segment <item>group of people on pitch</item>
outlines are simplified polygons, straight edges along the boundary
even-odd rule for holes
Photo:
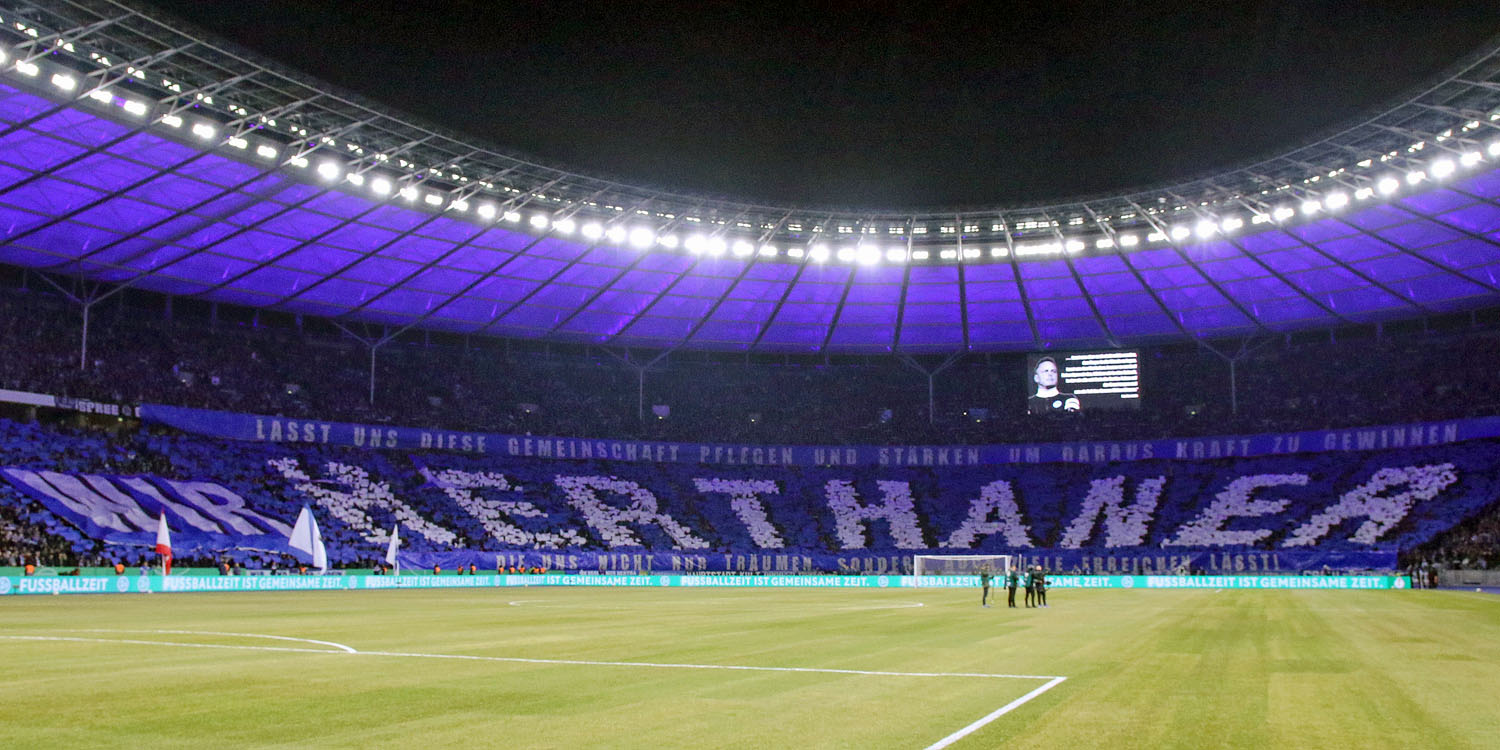
[[[1016,608],[1016,592],[1018,588],[1025,588],[1024,600],[1026,608],[1047,607],[1046,598],[1047,583],[1045,570],[1039,565],[1034,565],[1020,572],[1013,568],[1003,576],[1008,593],[1008,608]],[[986,567],[980,570],[980,581],[982,588],[982,606],[988,609],[991,585],[994,577],[990,568]]]

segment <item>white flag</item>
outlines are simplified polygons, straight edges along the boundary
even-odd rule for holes
[[[388,564],[395,565],[397,549],[399,546],[399,523],[394,527],[389,540],[388,548],[385,556],[385,560]]]
[[[155,551],[163,557],[163,568],[164,574],[170,574],[173,556],[172,557],[170,534],[164,510],[160,514],[156,537]]]
[[[304,506],[295,523],[288,545],[293,549],[300,550],[312,556],[312,565],[325,572],[328,568],[326,550],[316,523],[308,507]]]

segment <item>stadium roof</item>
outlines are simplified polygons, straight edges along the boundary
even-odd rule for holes
[[[34,3],[0,0],[0,261],[108,283],[334,318],[471,333],[632,346],[790,352],[950,352],[1093,346],[1254,334],[1474,309],[1500,303],[1500,43],[1479,51],[1401,103],[1280,156],[1182,184],[1045,205],[913,212],[764,205],[656,191],[547,167],[410,119],[123,4],[106,0]]]

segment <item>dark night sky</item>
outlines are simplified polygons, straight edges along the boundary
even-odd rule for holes
[[[150,0],[154,5],[284,63],[378,101],[554,165],[661,187],[783,203],[899,207],[1035,202],[1186,178],[1280,149],[1369,110],[1422,82],[1500,32],[1500,3],[1491,0],[1163,3],[847,3],[427,2],[268,0]]]

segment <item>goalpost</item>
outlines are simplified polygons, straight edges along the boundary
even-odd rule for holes
[[[987,569],[993,574],[1006,574],[1012,569],[1013,555],[914,555],[913,572],[914,576],[935,575],[977,575],[983,570]]]

